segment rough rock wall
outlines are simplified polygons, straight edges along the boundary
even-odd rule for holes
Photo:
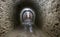
[[[44,32],[45,32],[52,37],[60,37],[60,9],[59,5],[60,7],[59,0],[34,0],[35,2],[36,3],[40,5],[39,6],[42,12],[38,13],[37,15],[40,15],[43,19],[42,18],[43,24],[42,28]],[[6,34],[7,33],[11,30],[13,29],[13,27],[15,20],[13,18],[14,14],[13,16],[14,12],[14,6],[17,1],[20,1],[18,0],[0,0],[0,37],[4,37]],[[37,3],[37,2],[38,2],[39,3]],[[41,13],[41,16],[40,14]],[[40,17],[40,19],[41,19],[41,18]]]
[[[12,0],[0,0],[0,37],[4,37],[7,33],[8,31],[12,29],[12,24],[13,26],[12,22],[13,24],[12,20],[13,21],[12,17],[13,13],[13,4],[14,4]]]
[[[44,0],[41,5],[41,8],[43,12],[42,11],[43,23],[43,27],[42,28],[45,32],[46,30],[46,33],[52,37],[60,37],[60,26],[59,28],[60,24],[60,20],[59,22],[60,17],[59,12],[60,14],[59,10],[60,12],[60,6],[59,8],[60,4],[57,2],[60,2],[59,0]],[[59,18],[58,19],[58,17],[59,17]]]

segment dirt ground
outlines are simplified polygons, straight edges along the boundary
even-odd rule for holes
[[[48,36],[44,33],[44,32],[37,28],[34,28],[34,29],[32,33],[28,31],[23,30],[25,29],[18,29],[20,28],[13,30],[9,32],[6,36],[7,37],[50,37]]]

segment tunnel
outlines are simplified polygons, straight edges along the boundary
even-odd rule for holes
[[[0,0],[0,37],[60,37],[60,0]],[[28,32],[30,31],[25,32],[22,25],[21,26],[20,18],[20,14],[23,8],[25,8],[28,7],[32,9],[35,13],[36,14],[35,19],[34,25],[33,28],[33,33]]]
[[[15,8],[15,13],[14,17],[15,15],[14,19],[16,20],[14,28],[18,27],[20,25],[21,27],[20,18],[20,14],[22,10],[22,9],[27,8],[31,8],[35,13],[36,14],[35,19],[35,26],[36,26],[39,27],[38,25],[40,24],[40,28],[41,26],[42,28],[41,23],[42,25],[42,20],[40,19],[39,18],[38,12],[40,15],[42,14],[40,13],[41,11],[39,13],[38,9],[39,11],[39,6],[40,5],[36,4],[30,0],[29,1],[27,0],[23,1],[20,1],[20,4],[19,2],[15,4],[17,5],[13,8]],[[39,17],[41,18],[43,18],[41,16]]]

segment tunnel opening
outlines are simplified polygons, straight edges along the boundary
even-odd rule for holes
[[[40,25],[42,21],[41,20],[39,14],[38,16],[39,12],[39,5],[35,3],[37,2],[35,2],[30,0],[26,0],[24,1],[20,1],[17,3],[16,4],[14,8],[15,10],[14,17],[15,21],[14,28],[21,27],[23,26],[21,26],[20,17],[20,13],[23,8],[28,7],[32,9],[32,11],[33,9],[36,15],[35,18],[35,26],[40,27],[38,26],[42,27]]]

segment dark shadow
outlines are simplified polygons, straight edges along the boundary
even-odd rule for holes
[[[30,0],[26,0],[24,1],[20,1],[15,4],[14,8],[15,12],[14,13],[14,29],[19,27],[23,27],[22,26],[20,22],[20,13],[23,8],[28,7],[32,8],[35,12],[36,16],[35,22],[35,26],[40,27],[38,26],[42,27],[41,23],[42,25],[42,19],[39,18],[43,18],[39,15],[41,15],[40,11],[41,12],[39,8],[41,7],[37,4],[35,4],[37,3]]]

